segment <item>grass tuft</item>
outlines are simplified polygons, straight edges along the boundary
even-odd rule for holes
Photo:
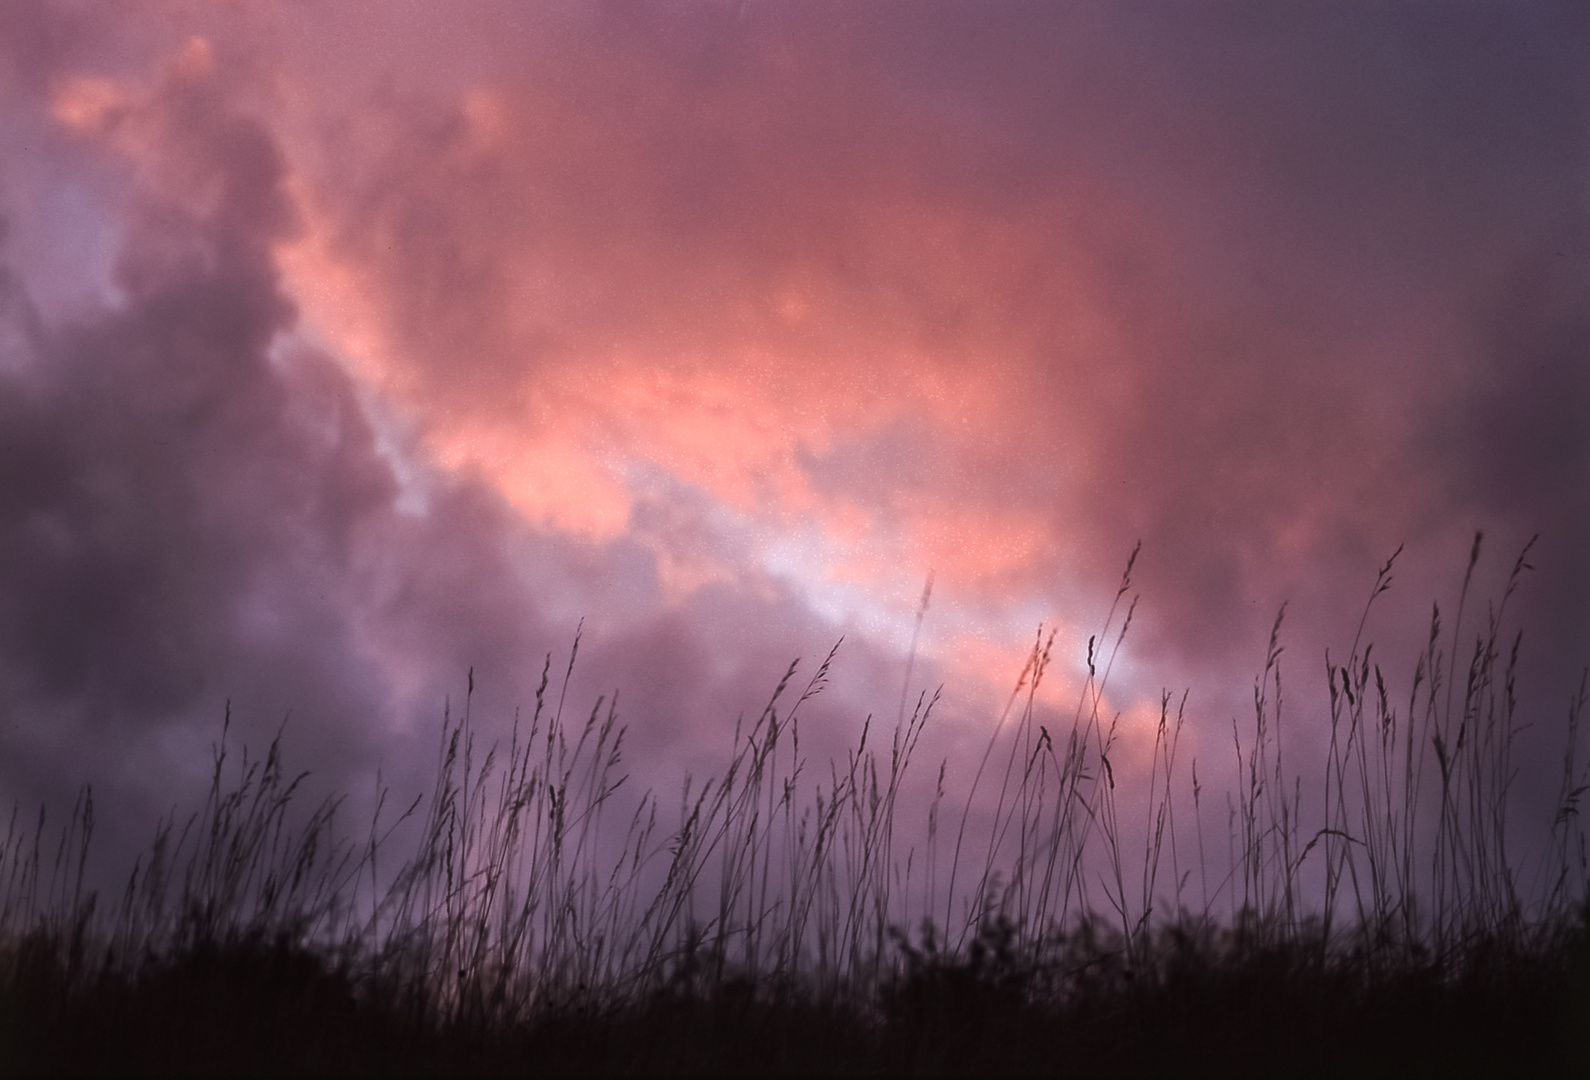
[[[437,1071],[729,1075],[1184,1072],[1398,1075],[1571,1075],[1590,1061],[1590,869],[1580,808],[1590,777],[1578,743],[1589,678],[1567,708],[1558,810],[1539,850],[1515,851],[1515,746],[1526,724],[1515,687],[1521,639],[1503,617],[1527,563],[1527,547],[1470,645],[1460,646],[1480,541],[1477,536],[1450,633],[1436,607],[1404,699],[1389,685],[1365,637],[1370,608],[1390,588],[1396,553],[1380,568],[1347,656],[1324,658],[1330,737],[1323,763],[1294,760],[1281,667],[1284,610],[1277,616],[1254,690],[1252,720],[1232,725],[1236,785],[1227,795],[1226,859],[1208,837],[1199,764],[1180,755],[1188,695],[1163,694],[1147,768],[1125,775],[1105,688],[1135,608],[1130,559],[1103,629],[1088,642],[1087,674],[1068,726],[1037,704],[1055,634],[1040,632],[975,772],[950,844],[938,831],[948,763],[940,763],[924,836],[899,827],[907,778],[938,696],[903,697],[890,731],[865,721],[856,746],[821,770],[801,752],[802,707],[826,686],[835,651],[804,681],[791,663],[755,721],[737,724],[722,772],[682,783],[677,804],[628,789],[616,696],[565,717],[578,632],[553,703],[548,655],[531,714],[501,744],[482,741],[473,716],[473,671],[461,709],[444,708],[432,791],[391,812],[384,790],[367,829],[344,829],[337,797],[306,807],[302,775],[286,771],[280,732],[261,758],[231,746],[228,709],[201,808],[162,820],[115,903],[85,887],[95,806],[86,787],[59,831],[14,809],[0,845],[0,1068],[63,1074],[423,1074]]]

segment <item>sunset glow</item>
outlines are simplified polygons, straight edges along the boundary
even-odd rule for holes
[[[499,727],[585,623],[571,702],[618,690],[659,783],[710,756],[797,655],[812,663],[845,637],[826,718],[840,732],[942,683],[937,748],[955,754],[987,738],[1041,626],[1058,634],[1043,709],[1074,709],[1090,644],[1116,661],[1108,704],[1143,767],[1164,688],[1190,687],[1188,756],[1226,754],[1279,607],[1287,606],[1288,678],[1320,681],[1325,645],[1346,651],[1378,567],[1403,543],[1399,628],[1455,596],[1472,534],[1486,531],[1488,588],[1535,532],[1534,577],[1514,602],[1555,711],[1590,654],[1590,123],[1584,17],[1568,7],[1301,6],[1281,20],[1264,5],[562,4],[79,3],[21,0],[0,10],[0,698],[8,718],[0,792],[43,797],[81,767],[138,807],[156,807],[229,701],[246,731],[268,732],[289,712],[328,783],[420,767],[432,720],[472,669]],[[1128,555],[1142,542],[1130,592],[1104,629]],[[1319,710],[1297,718],[1300,739],[1324,739]]]

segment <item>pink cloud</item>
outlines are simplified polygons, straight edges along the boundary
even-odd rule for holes
[[[622,688],[657,755],[696,760],[795,653],[811,655],[848,629],[858,672],[844,703],[893,702],[922,577],[939,575],[918,671],[957,682],[950,723],[981,734],[1042,618],[1070,652],[1043,707],[1061,711],[1128,551],[1141,538],[1143,603],[1111,699],[1138,728],[1163,683],[1194,682],[1198,737],[1222,746],[1283,599],[1302,673],[1354,627],[1375,567],[1403,540],[1410,609],[1446,594],[1473,529],[1514,547],[1538,529],[1552,582],[1522,603],[1545,633],[1547,683],[1579,670],[1585,649],[1586,468],[1584,114],[1571,47],[1473,21],[1311,11],[1263,32],[1231,14],[973,11],[950,4],[868,18],[794,5],[650,12],[584,6],[346,9],[274,4],[200,10],[161,4],[99,32],[66,7],[27,4],[9,13],[7,131],[48,131],[50,164],[73,177],[112,239],[114,296],[63,317],[7,315],[25,371],[4,390],[27,455],[10,473],[37,477],[4,542],[56,568],[54,590],[91,570],[125,606],[72,606],[47,588],[14,605],[10,646],[34,708],[111,701],[144,723],[162,709],[193,723],[232,685],[271,703],[362,717],[322,736],[350,774],[369,764],[385,726],[409,731],[471,664],[508,700],[522,700],[541,657],[590,617],[582,693]],[[49,224],[22,223],[19,247],[74,264],[62,209]],[[53,605],[75,611],[54,647],[30,651],[21,628]],[[17,266],[14,311],[43,312],[43,261]]]

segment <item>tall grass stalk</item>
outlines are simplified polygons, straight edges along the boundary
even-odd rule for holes
[[[660,1001],[747,1000],[819,1003],[871,1022],[920,1005],[926,987],[989,987],[1012,1007],[1077,1001],[1125,987],[1164,986],[1193,954],[1212,959],[1282,954],[1304,957],[1315,972],[1461,974],[1487,947],[1537,955],[1575,924],[1590,885],[1581,803],[1590,781],[1578,744],[1588,680],[1569,702],[1557,813],[1541,851],[1514,852],[1509,825],[1523,717],[1516,686],[1521,637],[1503,618],[1528,563],[1526,547],[1470,647],[1458,640],[1481,543],[1476,535],[1450,636],[1436,607],[1402,709],[1365,638],[1371,607],[1390,589],[1397,552],[1380,568],[1347,657],[1324,659],[1331,734],[1317,796],[1283,751],[1282,610],[1273,624],[1254,692],[1252,728],[1232,723],[1236,785],[1228,795],[1228,865],[1211,865],[1197,759],[1186,788],[1178,769],[1190,695],[1162,694],[1137,798],[1113,755],[1121,732],[1105,691],[1135,611],[1133,550],[1101,632],[1092,637],[1069,726],[1040,698],[1056,635],[1041,627],[967,788],[947,867],[941,863],[939,823],[949,763],[939,763],[922,836],[899,829],[914,758],[940,697],[922,691],[911,708],[909,676],[892,731],[880,735],[867,716],[854,746],[820,773],[802,751],[802,708],[827,686],[837,644],[794,695],[800,662],[791,664],[752,723],[736,723],[725,768],[702,782],[686,776],[671,826],[655,792],[629,793],[617,694],[566,720],[565,701],[581,638],[577,630],[555,703],[549,705],[550,653],[527,721],[516,713],[505,743],[481,737],[470,670],[461,708],[443,707],[432,790],[392,815],[380,777],[369,827],[344,831],[337,796],[302,809],[305,775],[285,771],[280,731],[262,758],[232,749],[227,709],[203,806],[188,817],[163,816],[116,904],[105,907],[84,883],[96,810],[86,787],[53,843],[43,809],[34,820],[13,807],[0,847],[0,958],[45,949],[71,988],[142,978],[185,955],[265,944],[319,955],[354,986],[357,998],[424,1027],[497,1032],[550,1016],[634,1014]],[[1197,866],[1177,836],[1178,791],[1191,794]],[[967,844],[974,816],[988,828],[981,848]],[[1318,799],[1322,817],[1305,828],[1306,795]],[[997,790],[983,786],[993,760],[1004,761]]]

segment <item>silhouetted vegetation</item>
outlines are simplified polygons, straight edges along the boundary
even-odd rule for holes
[[[1508,848],[1519,640],[1503,638],[1505,608],[1525,564],[1522,556],[1471,650],[1456,651],[1464,612],[1446,634],[1437,608],[1402,708],[1361,641],[1328,669],[1331,730],[1321,819],[1304,826],[1303,775],[1284,766],[1279,616],[1255,691],[1252,727],[1234,732],[1240,787],[1227,799],[1225,865],[1211,858],[1196,762],[1184,778],[1176,755],[1184,714],[1166,694],[1144,790],[1116,786],[1115,722],[1101,710],[1112,659],[1131,621],[1131,561],[1103,632],[1088,645],[1088,675],[1069,730],[1050,732],[1034,706],[1054,639],[1040,634],[959,813],[941,821],[945,768],[921,836],[897,829],[902,786],[935,701],[923,695],[883,738],[868,725],[847,758],[815,776],[801,750],[801,706],[824,687],[832,652],[796,696],[792,664],[757,721],[735,734],[728,767],[705,783],[685,782],[672,827],[653,793],[621,806],[623,728],[600,700],[582,722],[564,723],[564,691],[549,704],[550,657],[528,723],[501,745],[479,746],[469,708],[444,714],[434,790],[398,813],[379,806],[362,840],[337,827],[338,800],[308,808],[274,741],[263,759],[233,756],[224,724],[207,799],[189,819],[166,818],[114,903],[84,885],[95,807],[86,788],[60,835],[13,812],[0,852],[0,1065],[12,1072],[66,1074],[373,1074],[587,1072],[607,1074],[1038,1074],[1573,1075],[1590,1060],[1590,884],[1579,802],[1589,783],[1577,744],[1586,683],[1568,709],[1558,813],[1541,849],[1523,860]],[[1119,812],[1129,794],[1145,815],[1130,827]],[[1375,580],[1370,603],[1389,587],[1394,555]]]

